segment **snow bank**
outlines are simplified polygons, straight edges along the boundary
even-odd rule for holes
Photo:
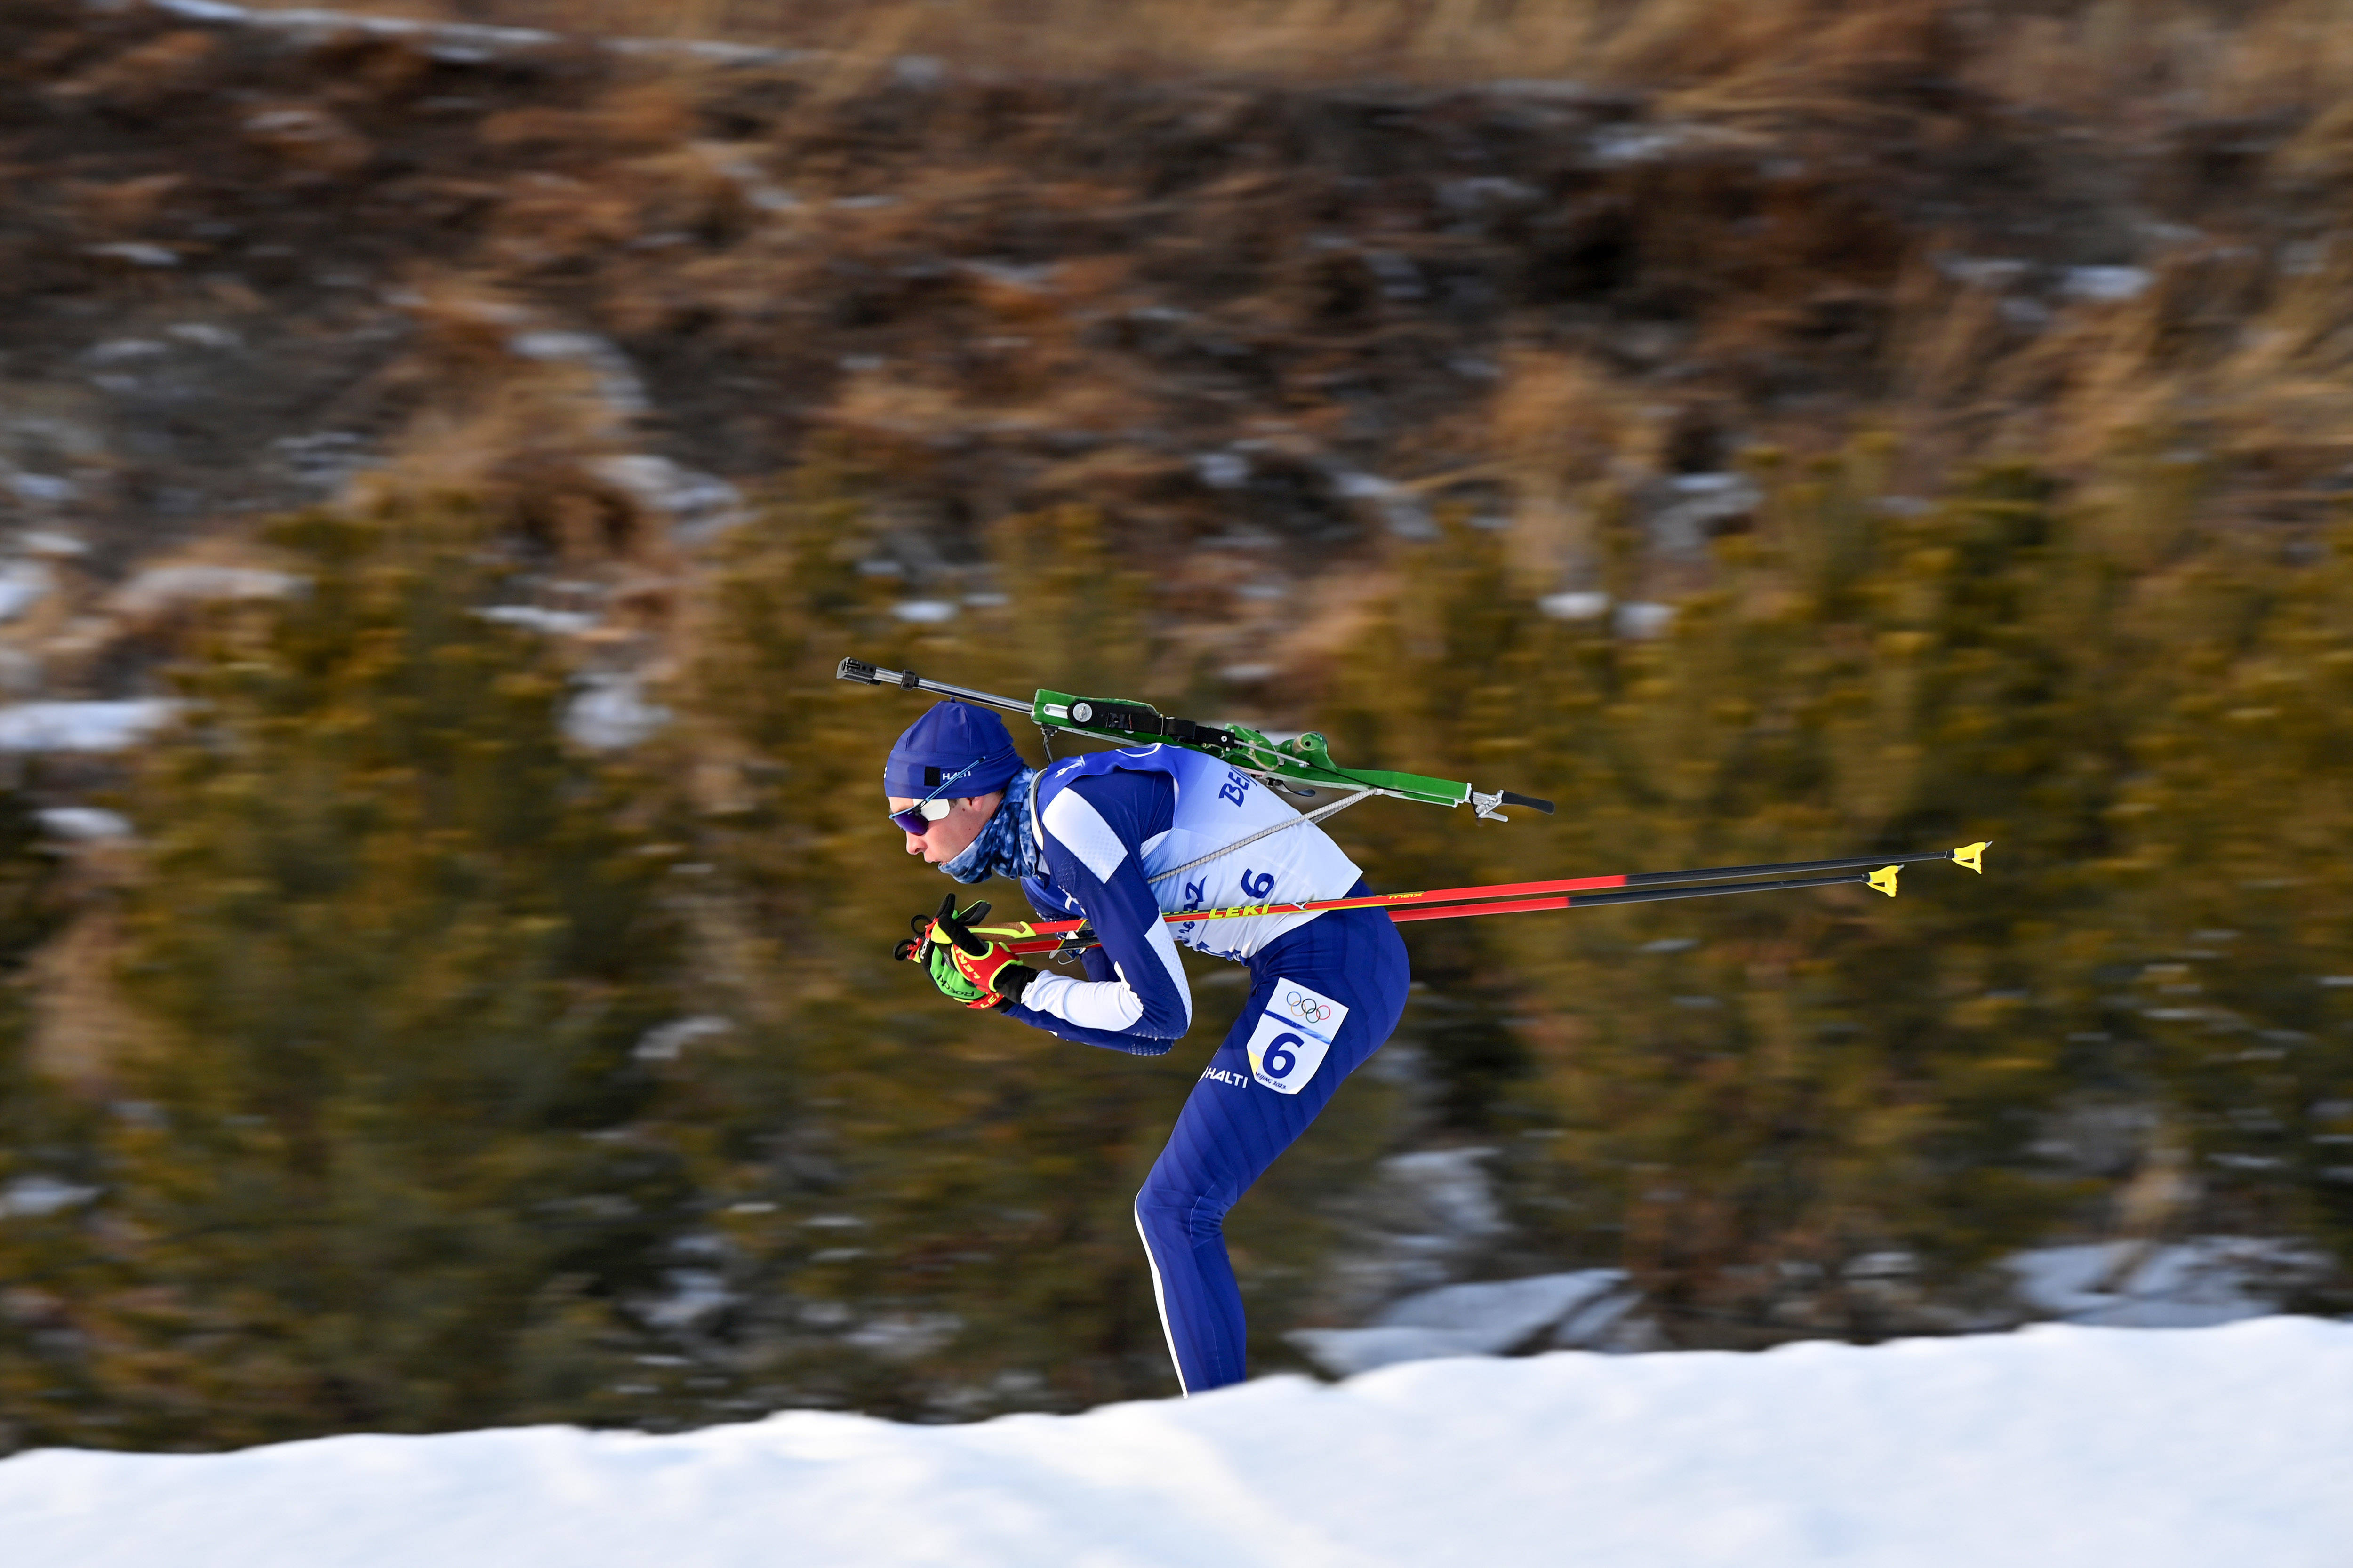
[[[595,1568],[794,1564],[1215,1568],[1574,1565],[1577,1568],[1987,1568],[2344,1567],[2353,1521],[2353,1325],[2274,1317],[2200,1331],[2043,1327],[2008,1336],[1904,1342],[1873,1349],[1810,1343],[1757,1355],[1691,1353],[1419,1362],[1327,1387],[1284,1376],[1199,1398],[936,1428],[808,1412],[664,1438],[539,1427],[430,1437],[351,1436],[197,1458],[45,1451],[0,1462],[0,1536],[10,1568],[508,1568],[519,1563]]]
[[[181,704],[168,700],[77,700],[37,701],[0,706],[0,752],[111,752],[122,750],[147,738],[177,712]]]

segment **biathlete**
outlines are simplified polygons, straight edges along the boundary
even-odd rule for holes
[[[1177,944],[1248,965],[1253,980],[1247,1005],[1195,1086],[1134,1205],[1170,1352],[1187,1395],[1243,1380],[1247,1370],[1244,1312],[1221,1230],[1226,1213],[1393,1031],[1409,978],[1404,943],[1386,911],[1368,909],[1165,923],[1165,913],[1366,894],[1358,868],[1315,824],[1300,822],[1229,854],[1202,858],[1297,814],[1259,782],[1199,752],[1155,744],[1096,752],[1029,769],[993,712],[943,700],[901,735],[885,765],[892,821],[906,834],[905,848],[964,884],[1015,878],[1042,919],[1084,918],[1101,946],[1083,954],[1085,979],[1029,968],[997,942],[973,938],[948,901],[901,952],[923,961],[944,994],[1075,1041],[1146,1057],[1166,1054],[1191,1025],[1193,1005]]]

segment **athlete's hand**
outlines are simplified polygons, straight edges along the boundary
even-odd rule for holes
[[[983,995],[966,1005],[977,1008],[1000,1008],[1017,1003],[1038,971],[1018,962],[1003,942],[987,942],[981,956],[974,957],[959,944],[950,946],[954,965],[965,981],[983,989]]]
[[[938,912],[930,918],[916,916],[911,922],[913,936],[900,942],[894,950],[895,959],[922,963],[936,987],[950,999],[971,1006],[986,998],[987,989],[963,975],[955,962],[961,954],[957,939],[986,950],[987,944],[969,931],[969,924],[986,917],[991,905],[978,900],[958,915],[952,894],[944,898]]]
[[[936,987],[950,999],[976,1009],[999,1008],[1017,1001],[1037,972],[1019,963],[1004,944],[982,938],[970,928],[989,912],[990,904],[979,900],[959,913],[950,894],[932,918],[917,917],[911,922],[915,935],[901,942],[893,954],[901,960],[922,960]]]

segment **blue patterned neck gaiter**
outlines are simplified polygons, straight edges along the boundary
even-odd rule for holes
[[[976,884],[997,875],[1017,879],[1031,875],[1037,867],[1038,850],[1029,820],[1028,799],[1038,770],[1025,768],[1004,786],[1004,799],[972,844],[961,854],[938,868],[959,883]]]

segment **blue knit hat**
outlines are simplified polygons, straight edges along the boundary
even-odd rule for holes
[[[947,798],[965,798],[990,794],[1013,779],[1025,766],[1004,723],[990,710],[954,700],[938,702],[904,731],[894,744],[885,766],[885,795],[916,799],[926,796],[959,769],[977,763],[944,791]]]

